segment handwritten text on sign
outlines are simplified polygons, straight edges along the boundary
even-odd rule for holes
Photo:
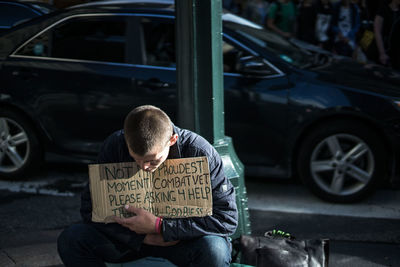
[[[208,161],[206,157],[197,157],[193,158],[171,159],[165,161],[160,167],[153,172],[148,172],[141,170],[135,162],[89,165],[89,171],[90,187],[93,207],[92,212],[92,220],[95,222],[108,222],[111,216],[127,217],[132,216],[123,209],[125,204],[143,208],[158,216],[174,218],[191,217],[199,217],[212,215],[212,196]]]

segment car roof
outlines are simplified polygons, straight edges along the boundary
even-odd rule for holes
[[[27,0],[0,0],[0,3],[5,3],[18,5],[22,5],[30,8],[36,11],[45,14],[49,12],[47,11],[53,11],[57,9],[56,7],[47,3],[35,1]],[[45,9],[45,10],[43,9],[44,7]]]
[[[75,5],[65,9],[68,10],[78,12],[109,12],[111,11],[115,13],[132,12],[130,11],[136,12],[139,10],[145,11],[149,11],[157,13],[163,13],[172,14],[175,9],[175,0],[104,0]],[[229,21],[242,24],[245,24],[252,27],[259,28],[261,27],[254,23],[243,18],[237,16],[233,14],[226,10],[223,10],[222,15],[223,21]]]
[[[21,25],[17,25],[13,30],[0,36],[9,40],[10,46],[6,49],[0,50],[0,61],[4,58],[14,49],[23,43],[27,36],[31,36],[39,31],[60,20],[69,16],[78,15],[89,13],[128,13],[133,12],[146,13],[150,12],[155,14],[166,15],[170,15],[174,16],[174,10],[175,8],[173,0],[107,0],[103,1],[98,1],[72,6],[68,8],[60,9],[49,14],[38,17]],[[241,18],[229,13],[223,13],[222,17],[224,21],[229,21],[243,23]]]
[[[78,9],[82,8],[89,9],[107,9],[111,8],[115,11],[117,11],[114,9],[144,8],[158,8],[165,9],[163,8],[174,9],[174,0],[104,0],[102,1],[90,2],[69,7],[68,9]]]

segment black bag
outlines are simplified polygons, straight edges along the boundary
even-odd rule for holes
[[[260,267],[266,266],[271,267],[283,267],[287,266],[294,267],[324,267],[328,266],[329,254],[329,239],[297,240],[284,232],[273,230],[275,231],[266,232],[264,236],[255,236],[243,235],[238,239],[233,242],[234,247],[240,254],[240,263]]]

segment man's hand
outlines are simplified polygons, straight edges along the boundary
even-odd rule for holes
[[[179,241],[180,240],[176,241],[165,242],[161,234],[147,234],[145,237],[145,239],[143,241],[144,244],[155,246],[171,246],[176,245]]]
[[[129,206],[130,205],[125,205],[125,209],[129,212],[136,214],[137,215],[129,218],[120,218],[115,216],[114,219],[117,223],[137,233],[138,234],[151,234],[156,233],[155,226],[157,217],[155,216],[151,213],[141,208],[137,208]]]

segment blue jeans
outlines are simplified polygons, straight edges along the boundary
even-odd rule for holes
[[[76,224],[69,227],[62,232],[58,238],[58,252],[65,266],[83,266],[87,267],[94,266],[105,266],[104,262],[117,263],[130,261],[150,256],[164,258],[176,265],[181,266],[204,266],[208,267],[215,266],[229,266],[231,258],[231,244],[226,238],[218,236],[213,236],[209,235],[185,241],[180,241],[177,245],[166,247],[153,246],[142,244],[139,250],[135,251],[124,245],[111,240],[106,236],[97,230],[90,224]]]

